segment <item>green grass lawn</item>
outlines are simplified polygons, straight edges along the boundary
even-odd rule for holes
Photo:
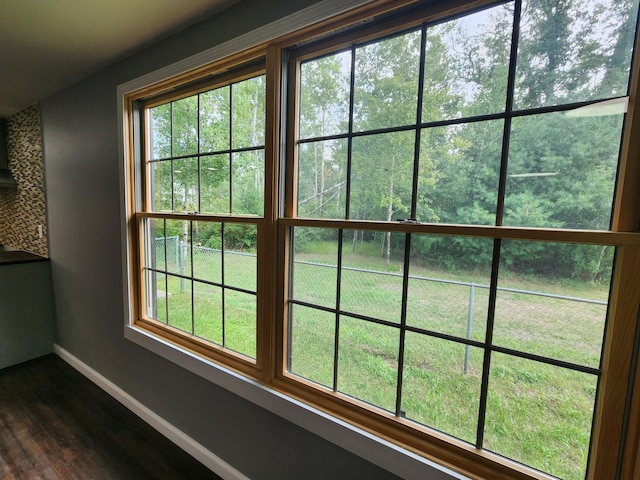
[[[256,358],[256,256],[225,252],[224,267],[225,288],[194,280],[182,279],[174,274],[182,273],[190,276],[192,272],[195,278],[221,284],[223,272],[221,252],[203,249],[198,254],[194,251],[192,271],[190,255],[186,255],[183,266],[169,265],[170,274],[166,278],[162,275],[157,276],[157,319],[181,330],[252,358]],[[252,293],[235,290],[242,289]]]
[[[291,372],[331,388],[334,384],[334,359],[336,331],[339,327],[336,386],[338,391],[390,412],[396,412],[399,360],[400,329],[392,325],[401,322],[402,266],[398,261],[387,265],[380,257],[345,253],[343,264],[355,269],[367,269],[372,271],[343,270],[340,303],[342,312],[354,312],[392,323],[384,326],[341,313],[337,324],[335,313],[293,304],[291,326]],[[562,478],[584,479],[597,381],[597,376],[494,352],[491,357],[483,448]],[[401,411],[408,418],[473,444],[476,440],[484,349],[471,346],[465,374],[465,344],[409,331],[404,340]],[[499,291],[496,302],[494,345],[594,368],[598,368],[607,306],[511,292]],[[169,276],[169,324],[246,355],[255,357],[256,296],[224,288],[224,342],[222,334],[223,288],[188,281],[181,291],[179,278]],[[470,286],[413,279],[408,284],[407,324],[411,326],[465,339],[469,316]],[[293,299],[323,307],[335,308],[337,292],[337,269],[325,266],[336,264],[335,253],[319,247],[317,252],[296,253],[296,262],[293,278]],[[475,284],[470,338],[483,343],[486,334],[488,299],[489,272],[462,272],[458,274],[412,265],[410,276],[444,279]],[[607,299],[608,286],[576,282],[549,283],[543,278],[502,275],[498,286],[602,301]],[[228,261],[225,276],[231,286],[255,290],[255,257],[244,256]],[[210,271],[212,276],[221,276],[220,266],[195,265],[195,272]],[[164,300],[160,297],[157,307],[164,313]],[[191,309],[191,294],[194,298],[193,319]]]

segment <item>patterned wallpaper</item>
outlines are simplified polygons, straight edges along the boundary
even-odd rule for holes
[[[9,169],[18,184],[17,191],[0,189],[0,243],[39,255],[48,257],[48,250],[43,155],[39,105],[35,104],[7,118]],[[39,224],[42,228],[42,236],[40,239]]]

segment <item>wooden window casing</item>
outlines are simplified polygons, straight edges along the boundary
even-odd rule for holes
[[[614,268],[587,474],[588,479],[618,478],[631,479],[640,475],[640,426],[637,357],[638,318],[640,299],[640,111],[636,104],[640,75],[637,48],[632,66],[628,108],[625,123],[611,230],[578,230],[487,225],[466,225],[296,218],[296,102],[286,98],[298,89],[299,61],[359,42],[438,20],[497,2],[477,1],[433,2],[421,7],[418,2],[376,0],[367,5],[244,52],[129,94],[125,98],[127,171],[128,175],[128,235],[131,255],[129,259],[133,323],[151,333],[238,371],[292,397],[303,401],[445,466],[474,478],[549,478],[544,474],[446,435],[315,384],[287,371],[287,308],[289,285],[287,270],[291,260],[290,237],[293,228],[309,226],[339,230],[350,229],[422,234],[465,236],[498,240],[523,240],[615,246],[617,250]],[[255,223],[258,231],[257,340],[255,361],[198,340],[183,332],[142,317],[144,299],[142,225],[145,218],[161,218],[197,221],[200,217],[194,214],[159,214],[146,210],[143,193],[148,180],[143,174],[145,161],[141,144],[144,125],[141,103],[152,105],[210,88],[205,78],[264,58],[263,71],[266,75],[264,216],[255,220],[231,215],[211,216],[215,221]],[[324,38],[328,39],[319,47],[299,47]],[[297,61],[285,63],[284,52],[292,52]],[[346,30],[342,35],[332,36],[336,30]]]
[[[183,328],[175,328],[169,323],[156,320],[145,313],[145,303],[147,296],[145,279],[146,251],[150,247],[145,244],[145,222],[181,222],[191,232],[196,223],[216,225],[223,229],[225,225],[247,226],[256,230],[256,277],[260,280],[265,273],[262,258],[265,220],[262,215],[237,215],[230,212],[219,214],[190,211],[154,211],[151,193],[153,181],[150,176],[152,161],[149,146],[151,142],[149,131],[151,109],[192,96],[237,84],[265,73],[264,52],[256,49],[197,72],[190,72],[167,84],[162,84],[133,93],[129,99],[130,131],[145,132],[140,134],[144,142],[135,141],[137,149],[129,154],[137,166],[130,172],[137,185],[137,192],[129,198],[131,203],[137,207],[135,215],[131,219],[131,251],[137,252],[133,260],[137,265],[137,275],[131,275],[136,287],[133,295],[136,314],[134,324],[185,348],[223,363],[245,374],[261,378],[263,373],[264,358],[270,356],[265,350],[265,343],[257,340],[267,337],[263,332],[266,324],[256,317],[255,338],[255,358],[197,336]],[[237,152],[250,151],[266,151],[265,145],[237,150],[231,144],[219,152],[212,152],[214,156],[224,155],[230,158]],[[263,310],[264,296],[260,290],[265,281],[259,280],[256,289],[256,312]],[[198,158],[196,175],[200,186],[200,158],[213,157],[210,153],[201,153],[198,146],[198,151],[186,156]],[[182,281],[192,284],[199,279],[193,273],[182,276]],[[243,291],[228,285],[215,283],[221,291]],[[170,165],[173,173],[173,157],[159,160]],[[201,200],[201,190],[199,186],[197,190],[198,206]],[[233,182],[233,174],[229,166],[229,182]],[[230,105],[228,115],[230,120],[234,109]],[[196,139],[200,145],[201,141],[199,130]],[[192,325],[195,314],[192,303]],[[264,211],[271,207],[261,206]]]

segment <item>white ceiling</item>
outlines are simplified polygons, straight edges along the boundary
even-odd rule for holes
[[[241,0],[3,0],[0,4],[0,117],[6,117],[78,81],[112,62],[124,57],[143,47],[221,10]]]

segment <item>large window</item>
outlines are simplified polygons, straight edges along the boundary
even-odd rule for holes
[[[291,227],[290,289],[288,295],[288,371],[401,419],[411,420],[560,478],[585,478],[606,321],[614,248],[606,244],[550,243],[542,231],[537,242],[476,235],[473,225],[609,230],[629,76],[636,9],[632,1],[614,4],[546,1],[503,4],[474,13],[347,45],[327,53],[326,43],[295,52],[290,70],[299,72],[298,90],[292,100],[296,104],[295,181],[290,186],[297,208],[291,217],[304,219]],[[418,224],[468,224],[465,236],[444,236],[425,232]],[[389,231],[382,222],[396,222],[396,229]]]
[[[222,355],[237,362],[255,365],[257,356],[258,240],[264,208],[265,75],[260,66],[240,69],[206,84],[143,101],[138,106],[145,134],[142,146],[140,210],[137,215],[140,235],[141,301],[140,320],[174,340],[209,354]]]
[[[638,4],[632,0],[518,0],[474,5],[474,10],[413,5],[389,13],[391,2],[377,2],[343,18],[339,35],[332,21],[271,43],[264,60],[239,56],[130,95],[131,238],[136,325],[215,360],[468,475],[485,478],[631,478],[633,471],[624,453],[633,449],[633,364],[638,308],[639,239],[637,153],[630,132],[637,120],[627,105],[636,93],[632,75]]]

